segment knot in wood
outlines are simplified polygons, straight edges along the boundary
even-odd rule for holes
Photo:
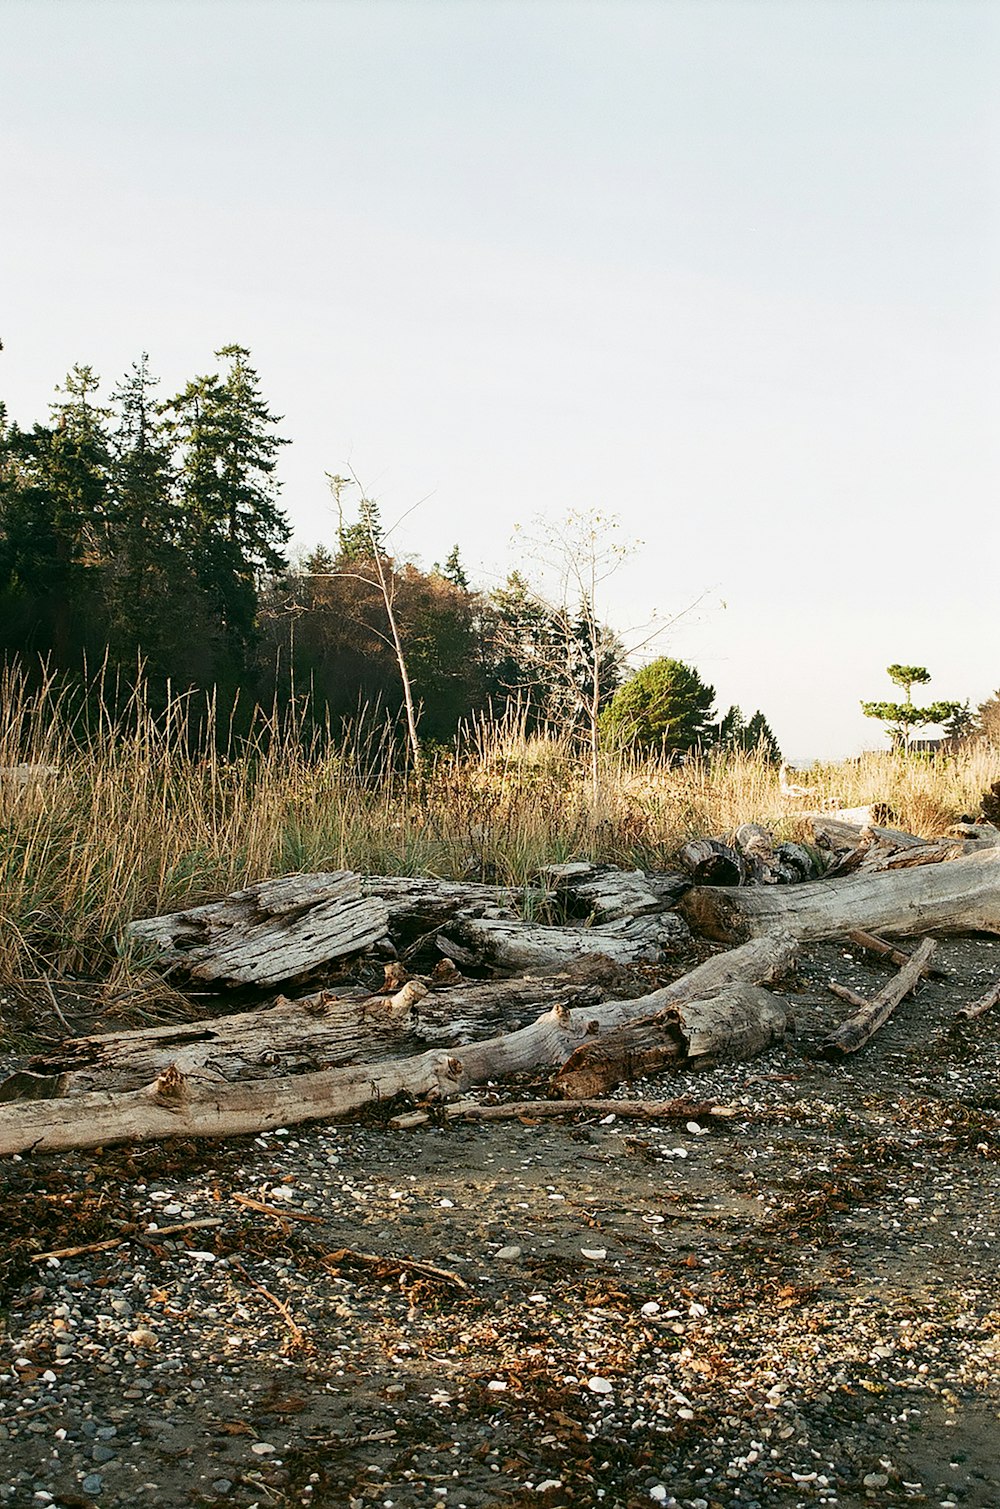
[[[152,1098],[161,1104],[177,1104],[185,1099],[187,1094],[187,1084],[186,1077],[178,1068],[176,1064],[171,1064],[158,1075],[152,1087]]]

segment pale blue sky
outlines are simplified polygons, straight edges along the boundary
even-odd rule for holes
[[[890,694],[883,666],[898,659],[932,668],[930,695],[984,698],[1000,683],[996,598],[1000,283],[1000,7],[991,0],[603,0],[404,0],[237,0],[5,0],[0,10],[0,87],[4,172],[0,273],[0,395],[22,423],[44,416],[53,388],[74,361],[91,362],[111,386],[143,348],[169,394],[231,340],[250,345],[271,405],[285,416],[284,501],[303,545],[331,534],[324,472],[353,467],[391,519],[428,494],[395,541],[430,564],[458,540],[474,578],[488,586],[519,560],[508,544],[514,524],[590,506],[613,512],[644,547],[609,585],[608,613],[620,627],[678,609],[707,587],[710,599],[661,648],[694,662],[727,703],[763,708],[791,754],[839,754],[879,742],[857,699]]]

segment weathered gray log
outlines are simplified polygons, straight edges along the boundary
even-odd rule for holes
[[[879,825],[872,820],[870,808],[850,809],[858,814],[858,821],[849,820],[847,816],[825,813],[801,814],[810,822],[817,845],[837,851],[845,851],[853,848],[863,842],[888,844],[894,850],[906,847],[917,847],[927,842],[924,838],[904,831]]]
[[[688,946],[691,940],[687,924],[676,913],[666,912],[650,916],[630,917],[592,927],[541,927],[497,917],[458,918],[437,936],[437,948],[461,965],[484,966],[513,971],[561,969],[587,956],[600,955],[619,965],[664,961],[668,954]]]
[[[841,879],[822,879],[800,886],[731,889],[695,887],[678,904],[694,931],[733,944],[783,927],[802,940],[837,937],[859,929],[908,936],[931,931],[1000,933],[1000,849],[992,849],[949,862],[893,872],[854,875]]]
[[[296,1001],[280,998],[272,1007],[202,1021],[66,1039],[55,1051],[37,1056],[0,1084],[0,1101],[82,1094],[97,1089],[119,1092],[143,1087],[172,1065],[185,1075],[209,1068],[228,1082],[299,1074],[348,1063],[375,1062],[417,1051],[427,1043],[455,1047],[475,1037],[521,1028],[556,1001],[572,1007],[599,1003],[602,994],[596,986],[576,984],[565,977],[465,983],[445,989],[430,989],[417,979],[406,981],[393,996],[374,996],[362,990],[320,992]]]
[[[313,971],[365,950],[385,936],[390,922],[384,902],[363,895],[359,878],[349,871],[284,877],[256,884],[216,902],[174,914],[135,921],[125,929],[127,940],[155,951],[160,968],[211,984],[266,987],[301,978]]]
[[[678,858],[690,874],[694,883],[736,887],[746,885],[750,878],[750,868],[739,850],[719,839],[708,838],[690,841],[678,851]]]
[[[552,1079],[551,1087],[560,1097],[590,1100],[619,1085],[670,1070],[709,1068],[722,1061],[737,1061],[757,1056],[781,1038],[787,1026],[787,1015],[782,1001],[758,985],[734,984],[711,997],[686,1003],[673,1004],[654,1015],[602,1035],[578,1048]]]
[[[823,1040],[823,1052],[828,1057],[839,1058],[856,1052],[865,1045],[888,1019],[899,1003],[916,985],[927,966],[936,947],[935,939],[924,938],[898,974],[869,1002],[865,1002],[854,1015]]]
[[[571,915],[600,923],[661,912],[672,907],[691,883],[689,876],[673,872],[625,871],[608,866],[597,866],[582,862],[569,862],[545,867],[540,878],[554,890],[557,898]]]
[[[0,1105],[0,1155],[180,1136],[226,1136],[344,1115],[401,1094],[446,1098],[475,1084],[559,1063],[596,1030],[611,1029],[673,1003],[694,1001],[740,979],[756,984],[786,972],[797,955],[797,944],[789,935],[777,933],[712,958],[672,984],[638,1000],[609,1002],[571,1012],[558,1003],[528,1027],[454,1051],[432,1050],[415,1057],[374,1065],[355,1065],[252,1083],[228,1084],[202,1069],[187,1077],[171,1066],[146,1088],[121,1094],[93,1092],[71,1098]]]

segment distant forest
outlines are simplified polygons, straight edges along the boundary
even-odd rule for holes
[[[230,344],[215,353],[221,368],[163,399],[145,354],[105,400],[90,366],[75,366],[57,390],[48,421],[23,427],[0,405],[0,653],[73,675],[106,663],[128,682],[141,662],[153,691],[217,688],[223,707],[286,704],[294,692],[317,725],[337,728],[367,706],[392,717],[400,712],[403,690],[390,617],[395,620],[424,740],[443,741],[476,714],[502,715],[514,702],[532,724],[585,725],[597,677],[603,706],[626,675],[622,645],[585,603],[546,604],[519,573],[497,591],[476,592],[467,578],[457,543],[444,562],[425,569],[394,555],[375,504],[342,478],[331,477],[335,524],[329,539],[296,564],[286,557],[291,528],[280,503],[279,456],[285,444],[245,348]]]

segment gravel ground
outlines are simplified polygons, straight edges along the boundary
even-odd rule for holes
[[[314,1126],[218,1144],[187,1142],[8,1160],[0,1170],[2,1321],[0,1336],[0,1502],[13,1505],[201,1505],[452,1506],[682,1505],[687,1509],[914,1504],[1000,1509],[1000,1286],[997,1279],[1000,1009],[954,1031],[954,1008],[982,993],[1000,968],[1000,943],[968,938],[942,942],[937,959],[954,972],[903,1004],[873,1044],[840,1066],[810,1057],[819,1035],[849,1011],[822,988],[829,976],[872,994],[889,971],[832,944],[809,948],[800,972],[796,1036],[755,1063],[633,1087],[627,1093],[733,1104],[739,1114],[722,1122],[693,1110],[676,1122],[639,1123],[615,1117],[391,1129],[376,1120]],[[101,1240],[119,1245],[69,1258],[33,1261],[40,1251]],[[210,1220],[169,1236],[163,1228]]]

